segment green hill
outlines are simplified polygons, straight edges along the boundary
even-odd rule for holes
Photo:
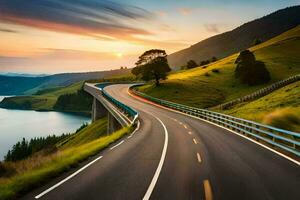
[[[289,130],[296,131],[300,132],[300,81],[294,83],[277,90],[263,97],[251,102],[239,104],[228,110],[220,111],[222,112],[231,115],[255,121],[260,122],[266,123],[272,125]]]
[[[79,90],[82,88],[83,82],[79,82],[65,87],[52,88],[39,91],[34,95],[28,96],[24,96],[10,97],[6,98],[1,102],[0,103],[0,107],[14,109],[40,110],[58,110],[54,108],[54,107],[56,103],[59,96],[67,94],[74,94]],[[71,108],[67,111],[77,111],[75,106],[73,106],[73,110]]]
[[[300,58],[299,54],[300,50],[300,25],[274,38],[249,49],[254,52],[257,59],[265,62],[267,68],[270,72],[271,76],[271,81],[267,84],[255,86],[250,86],[242,84],[238,80],[234,78],[234,71],[236,66],[234,62],[239,54],[235,54],[230,56],[209,65],[202,67],[198,67],[190,70],[186,70],[173,73],[168,76],[167,80],[163,81],[160,87],[156,87],[152,84],[148,84],[139,88],[139,90],[153,96],[164,99],[188,105],[202,108],[206,108],[214,106],[253,92],[272,83],[300,73]]]
[[[300,6],[295,6],[280,10],[256,20],[247,23],[233,30],[211,37],[191,46],[191,47],[174,53],[168,56],[169,63],[173,67],[179,67],[186,64],[190,59],[194,60],[199,63],[201,61],[210,59],[214,56],[218,58],[223,58],[237,52],[252,46],[255,40],[259,40],[263,42],[268,40],[278,35],[295,27],[300,24]]]

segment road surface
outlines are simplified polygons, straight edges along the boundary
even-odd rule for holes
[[[73,199],[99,199],[103,200],[110,199],[132,200],[139,199],[153,199],[172,200],[181,199],[186,200],[191,199],[260,200],[272,199],[289,200],[300,199],[300,166],[254,143],[226,130],[203,121],[152,105],[131,96],[127,93],[128,85],[123,84],[109,86],[104,89],[113,97],[137,110],[140,116],[140,128],[132,135],[124,138],[94,157],[99,159],[76,175],[42,195],[38,199]],[[91,160],[89,160],[73,171],[58,178],[26,195],[23,199],[32,199],[70,175]]]

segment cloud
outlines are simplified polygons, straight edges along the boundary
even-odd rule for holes
[[[179,8],[177,8],[177,10],[180,14],[184,15],[188,15],[195,11],[193,8],[181,7]]]
[[[106,39],[117,39],[134,40],[135,35],[151,35],[151,33],[145,30],[135,27],[133,22],[137,22],[143,20],[149,20],[154,16],[149,12],[141,8],[124,4],[103,0],[76,0],[65,0],[61,1],[55,0],[28,0],[24,1],[20,0],[1,0],[0,5],[0,21],[8,23],[23,25],[31,27],[53,31],[85,35]]]
[[[0,32],[11,33],[19,33],[16,31],[11,29],[1,28],[0,27]]]
[[[220,33],[219,26],[218,24],[205,24],[204,27],[208,32],[216,33]]]

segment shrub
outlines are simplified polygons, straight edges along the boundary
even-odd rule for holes
[[[264,63],[260,61],[256,61],[254,54],[248,50],[244,50],[246,51],[242,51],[238,57],[235,62],[237,66],[235,70],[235,77],[240,79],[242,83],[244,83],[250,85],[255,85],[265,83],[270,81],[270,74],[266,67]]]
[[[204,75],[207,77],[211,76],[210,75],[207,71]]]
[[[218,69],[212,69],[212,72],[215,73],[220,73],[220,70]]]
[[[199,65],[193,60],[189,60],[187,63],[186,67],[187,69],[191,69],[196,67]]]

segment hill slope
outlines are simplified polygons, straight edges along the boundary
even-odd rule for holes
[[[300,81],[292,84],[284,87],[278,90],[273,92],[266,96],[258,99],[249,103],[245,103],[239,104],[228,110],[222,111],[224,113],[239,117],[246,119],[253,120],[259,122],[264,122],[282,128],[289,130],[300,132]],[[292,126],[290,123],[284,123],[278,124],[278,121],[287,120],[284,118],[289,118],[289,116],[292,116],[292,112],[298,114],[298,120],[291,120],[292,122],[295,121]]]
[[[67,110],[55,109],[54,107],[56,103],[59,96],[69,94],[76,94],[76,92],[82,88],[83,82],[78,82],[66,87],[53,88],[49,89],[42,90],[37,93],[37,95],[25,96],[9,97],[5,98],[1,103],[0,101],[0,107],[5,108],[14,109],[37,110],[55,110],[73,112],[80,112],[86,114],[90,112],[90,108],[89,108],[82,110],[82,106],[74,105],[69,105],[73,108]],[[79,101],[82,99],[77,99],[75,100]],[[79,97],[82,98],[86,98],[84,97]],[[81,110],[78,108],[81,107]],[[82,100],[81,102],[78,103],[82,103]]]
[[[116,75],[120,75],[129,74],[130,70],[128,69],[123,69],[121,70],[114,70],[94,72],[78,73],[66,73],[40,77],[33,77],[11,76],[0,76],[0,95],[13,95],[32,94],[40,90],[53,87],[60,87],[67,86],[80,81],[86,80],[97,79],[101,79],[106,77],[110,77]]]
[[[249,49],[255,53],[256,59],[263,61],[270,72],[272,78],[270,83],[256,86],[250,86],[242,84],[238,80],[234,78],[234,71],[236,66],[234,62],[239,54],[233,55],[206,66],[202,67],[198,67],[190,70],[176,72],[169,75],[167,80],[163,81],[161,87],[155,87],[154,85],[150,84],[140,87],[140,90],[150,95],[160,98],[188,105],[204,108],[210,107],[246,95],[272,83],[300,73],[300,59],[299,55],[300,49],[300,25],[266,42]],[[212,69],[218,69],[220,72],[213,72]]]
[[[211,59],[214,55],[218,58],[223,58],[232,54],[248,48],[252,45],[255,39],[260,39],[261,41],[265,41],[274,37],[290,29],[295,27],[300,24],[300,6],[291,7],[277,11],[271,14],[256,20],[247,23],[231,31],[220,34],[204,40],[188,48],[174,53],[168,56],[169,63],[172,67],[176,67],[184,65],[187,61],[192,59],[198,62],[204,60]]]

